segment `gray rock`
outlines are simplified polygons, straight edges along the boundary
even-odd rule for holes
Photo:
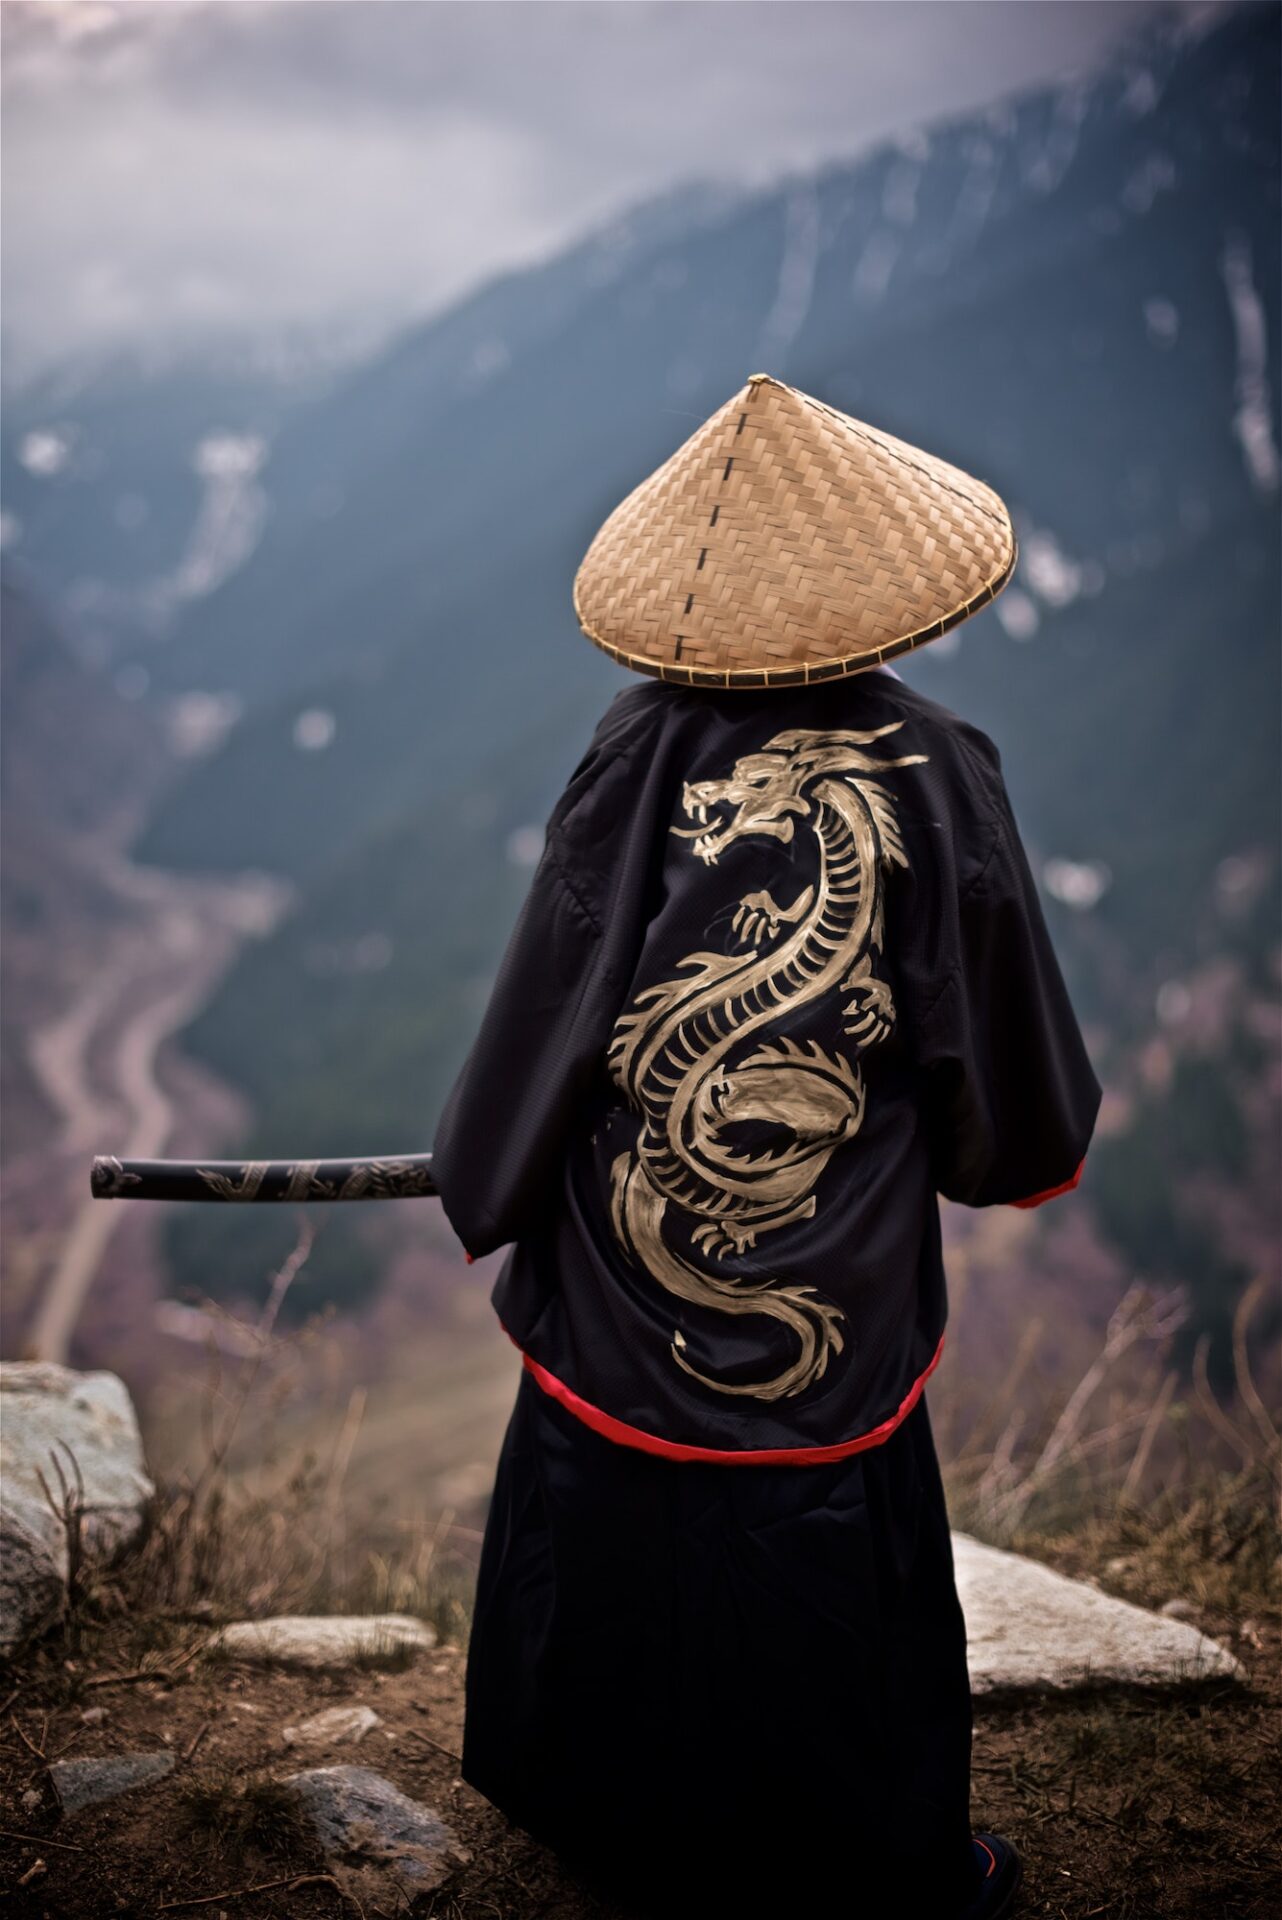
[[[1108,1595],[1027,1558],[989,1547],[961,1534],[953,1534],[958,1589],[966,1619],[972,1692],[979,1694],[1003,1688],[1046,1690],[1103,1682],[1159,1684],[1241,1676],[1242,1670],[1234,1656],[1194,1627]]]
[[[1167,1600],[1160,1609],[1161,1616],[1178,1620],[1189,1620],[1195,1617],[1197,1610],[1193,1602],[1184,1597],[1176,1596]]]
[[[357,1743],[370,1731],[381,1724],[380,1716],[368,1705],[336,1705],[324,1710],[297,1725],[287,1726],[281,1731],[285,1745]]]
[[[236,1660],[317,1669],[343,1668],[355,1664],[373,1664],[430,1649],[436,1645],[436,1632],[426,1623],[409,1615],[384,1614],[364,1616],[288,1616],[238,1623],[219,1630],[208,1642],[205,1650]]]
[[[174,1768],[174,1756],[167,1752],[127,1754],[59,1761],[50,1764],[49,1774],[64,1813],[71,1813],[114,1798],[167,1776]]]
[[[41,1487],[41,1475],[55,1500],[59,1498],[58,1467],[74,1488],[76,1466],[83,1486],[81,1545],[90,1562],[109,1560],[138,1538],[153,1488],[145,1473],[138,1425],[129,1395],[120,1378],[107,1372],[84,1373],[45,1363],[0,1363],[0,1430],[4,1460],[0,1476],[0,1651],[7,1651],[58,1617],[64,1603],[68,1574],[67,1532]]]
[[[55,1522],[46,1506],[7,1486],[0,1471],[0,1652],[9,1653],[60,1616],[65,1602],[69,1569],[68,1549],[64,1532]]]
[[[453,1832],[433,1809],[408,1797],[375,1770],[342,1764],[303,1771],[284,1781],[296,1792],[325,1853],[329,1866],[344,1890],[363,1905],[397,1910],[402,1902],[410,1906],[440,1886],[467,1855],[459,1849]]]

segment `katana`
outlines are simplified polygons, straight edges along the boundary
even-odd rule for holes
[[[400,1199],[436,1195],[431,1153],[382,1158],[256,1161],[198,1161],[122,1159],[105,1155],[94,1158],[90,1175],[93,1198],[238,1203],[261,1202],[323,1202]]]

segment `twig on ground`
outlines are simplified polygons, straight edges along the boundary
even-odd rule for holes
[[[17,1720],[16,1715],[10,1713],[10,1721],[23,1744],[34,1757],[42,1764],[48,1765],[47,1756],[42,1746],[34,1745]]]
[[[434,1749],[457,1763],[461,1764],[461,1754],[435,1740],[418,1728],[413,1728],[403,1737],[423,1741]]]
[[[207,1718],[197,1729],[181,1755],[181,1765],[189,1763],[213,1723],[212,1718]]]
[[[11,1838],[42,1847],[48,1847],[60,1850],[82,1852],[87,1851],[84,1847],[52,1839],[46,1836],[40,1836],[21,1833],[14,1830],[0,1829],[0,1836]]]
[[[84,1681],[84,1687],[94,1689],[121,1684],[129,1684],[147,1681],[168,1682],[174,1679],[202,1650],[205,1643],[201,1641],[194,1646],[170,1667],[138,1669],[119,1674],[95,1676]]]
[[[246,1897],[268,1891],[286,1888],[291,1892],[302,1886],[321,1884],[332,1886],[342,1899],[351,1901],[359,1913],[363,1912],[358,1901],[344,1889],[333,1875],[312,1873],[286,1876],[270,1881],[236,1889],[225,1890],[215,1894],[160,1903],[155,1911],[164,1912],[214,1904]]]

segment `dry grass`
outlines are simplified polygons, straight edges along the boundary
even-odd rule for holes
[[[992,1543],[1032,1555],[1149,1606],[1179,1600],[1230,1629],[1240,1622],[1279,1621],[1282,1560],[1282,1462],[1277,1421],[1265,1406],[1251,1366],[1251,1324],[1265,1297],[1259,1282],[1241,1300],[1234,1330],[1236,1392],[1231,1405],[1217,1399],[1207,1378],[1205,1348],[1199,1349],[1190,1383],[1170,1371],[1166,1350],[1183,1317],[1180,1299],[1129,1290],[1114,1314],[1097,1357],[1058,1402],[1033,1409],[1020,1392],[1021,1358],[1000,1391],[944,1450],[953,1524]],[[954,1436],[960,1424],[956,1408],[948,1409]]]
[[[180,1781],[175,1796],[174,1839],[180,1844],[187,1843],[211,1850],[230,1868],[242,1868],[260,1858],[292,1864],[307,1856],[313,1841],[295,1796],[277,1779],[264,1770],[247,1771],[225,1761],[193,1771]]]
[[[375,1523],[346,1499],[344,1481],[365,1400],[355,1393],[327,1450],[280,1455],[272,1431],[285,1403],[278,1382],[309,1337],[307,1328],[278,1340],[275,1330],[281,1305],[308,1258],[314,1229],[304,1217],[295,1249],[274,1279],[267,1305],[252,1327],[238,1322],[242,1358],[231,1360],[212,1345],[201,1416],[206,1445],[200,1470],[160,1489],[149,1505],[141,1544],[115,1566],[93,1565],[79,1552],[83,1499],[74,1471],[54,1465],[54,1481],[45,1491],[68,1536],[73,1574],[61,1630],[33,1654],[49,1666],[48,1683],[67,1700],[79,1699],[108,1646],[122,1673],[163,1675],[186,1665],[214,1626],[235,1620],[304,1613],[407,1613],[429,1621],[443,1642],[466,1639],[476,1534],[447,1510],[431,1527]],[[370,1649],[362,1664],[396,1670],[406,1663],[403,1648]]]
[[[1171,1371],[1166,1349],[1180,1322],[1180,1300],[1132,1291],[1122,1300],[1094,1362],[1048,1406],[1024,1387],[1025,1354],[985,1408],[945,1409],[954,1435],[947,1474],[953,1523],[989,1541],[1033,1556],[1138,1604],[1159,1608],[1175,1602],[1183,1616],[1232,1648],[1249,1680],[1171,1691],[1116,1687],[1085,1693],[978,1704],[972,1800],[976,1821],[1012,1835],[1030,1862],[1022,1912],[1055,1920],[1203,1920],[1261,1920],[1276,1913],[1282,1821],[1279,1709],[1282,1704],[1282,1580],[1278,1432],[1251,1371],[1251,1327],[1265,1297],[1258,1283],[1239,1305],[1234,1334],[1235,1393],[1227,1403],[1213,1393],[1202,1346],[1188,1382]]]

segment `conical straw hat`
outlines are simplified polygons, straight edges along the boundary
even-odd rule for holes
[[[756,374],[615,509],[597,533],[574,579],[574,608],[587,637],[622,664],[644,674],[690,685],[756,688],[841,678],[931,640],[981,608],[1005,586],[1015,565],[1016,543],[1008,511],[984,483],[765,374]]]

